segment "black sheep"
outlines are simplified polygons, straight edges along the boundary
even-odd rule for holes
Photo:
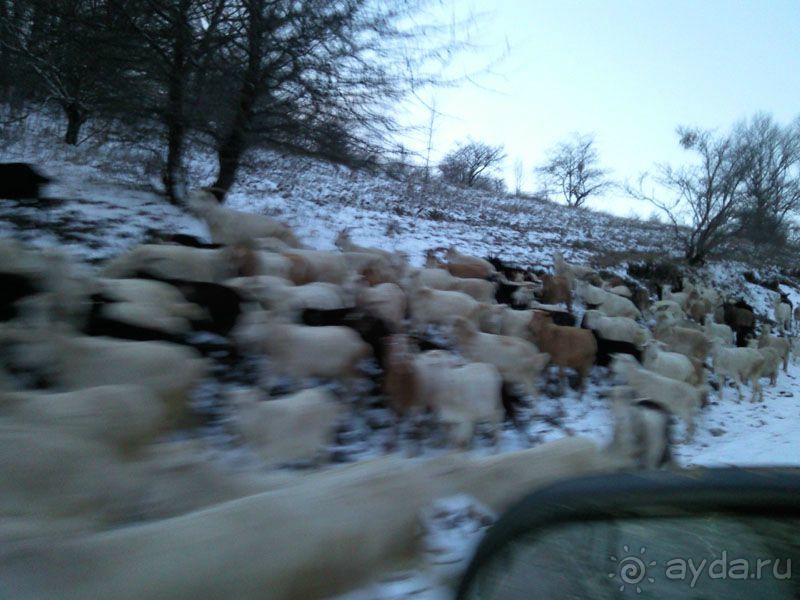
[[[40,187],[45,184],[49,183],[51,179],[42,175],[30,164],[16,162],[14,163],[0,163],[0,198],[15,200],[34,199],[38,199],[40,194]]]

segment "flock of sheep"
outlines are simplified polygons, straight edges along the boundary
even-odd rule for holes
[[[369,379],[395,417],[394,424],[421,422],[427,414],[453,450],[471,445],[477,424],[489,423],[496,436],[506,416],[515,419],[520,405],[534,406],[543,374],[554,366],[562,389],[574,370],[579,395],[594,365],[608,366],[617,383],[609,393],[616,422],[613,443],[605,450],[578,438],[502,456],[470,458],[458,451],[410,471],[391,458],[354,470],[323,472],[313,481],[330,495],[281,493],[204,515],[204,527],[225,529],[233,514],[258,521],[265,514],[281,515],[294,500],[311,530],[318,511],[344,523],[353,507],[363,506],[354,527],[382,542],[323,557],[309,545],[248,573],[244,581],[196,578],[191,588],[201,593],[211,589],[248,595],[261,580],[288,597],[324,595],[343,590],[406,557],[413,542],[413,520],[420,503],[447,492],[467,491],[499,510],[531,484],[552,477],[623,466],[653,468],[669,463],[669,415],[684,419],[689,438],[710,392],[707,369],[714,373],[721,401],[727,379],[752,386],[751,401],[763,400],[761,378],[768,377],[773,385],[791,353],[791,305],[777,297],[775,307],[776,337],[765,323],[757,338],[752,307],[725,301],[720,291],[684,279],[680,293],[664,284],[660,300],[651,303],[649,291],[619,277],[603,277],[587,266],[568,263],[556,252],[551,273],[539,273],[449,250],[429,252],[424,268],[413,268],[401,253],[357,246],[343,230],[333,252],[306,249],[289,228],[270,218],[221,207],[210,192],[198,190],[189,193],[187,207],[208,224],[212,245],[177,234],[165,243],[140,245],[94,269],[74,263],[58,250],[32,251],[11,240],[0,240],[0,473],[4,539],[33,540],[58,532],[96,531],[137,514],[165,518],[283,486],[291,472],[271,471],[269,478],[213,473],[190,456],[193,446],[186,442],[181,453],[153,453],[152,441],[190,422],[193,391],[209,376],[223,376],[243,355],[267,358],[268,376],[289,378],[300,391],[269,399],[264,372],[226,392],[221,400],[234,415],[237,435],[269,466],[318,457],[346,412],[361,410],[359,388]],[[75,561],[91,560],[98,581],[109,581],[106,592],[145,576],[126,574],[105,553],[128,552],[134,542],[194,548],[202,541],[183,524],[156,532],[126,533],[69,547]],[[165,567],[138,556],[168,589],[181,566]],[[302,546],[288,524],[272,520],[275,539]],[[28,553],[0,558],[25,580]],[[206,556],[181,565],[189,572],[215,571]],[[322,575],[297,580],[311,554]],[[342,543],[321,525],[317,542]],[[60,571],[52,579],[66,585],[84,586]],[[577,299],[586,306],[579,323],[572,308]],[[342,394],[317,380],[337,381]],[[221,552],[234,541],[217,539]],[[400,479],[384,481],[390,467]],[[197,342],[201,330],[212,343]],[[32,555],[44,561],[41,546]],[[340,574],[324,583],[331,570]]]

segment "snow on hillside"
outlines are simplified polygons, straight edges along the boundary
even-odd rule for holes
[[[494,255],[529,266],[551,267],[553,251],[562,250],[569,260],[596,264],[625,276],[625,258],[649,255],[664,257],[672,255],[669,231],[662,225],[623,219],[592,211],[571,211],[547,202],[493,197],[483,193],[414,184],[307,159],[264,152],[251,159],[229,199],[229,207],[274,216],[290,224],[306,244],[317,249],[332,249],[337,232],[347,226],[355,243],[404,251],[415,265],[421,264],[426,249],[454,245],[464,252],[480,256]],[[206,226],[180,208],[169,205],[127,170],[109,170],[107,165],[72,162],[76,157],[63,156],[40,165],[55,180],[44,194],[49,199],[40,206],[0,202],[0,236],[13,236],[40,247],[60,244],[81,259],[95,263],[164,233],[187,233],[207,240]],[[744,403],[737,402],[735,389],[727,388],[724,403],[712,392],[709,405],[698,419],[698,432],[693,442],[676,444],[675,456],[682,465],[751,464],[798,464],[800,453],[800,368],[793,363],[774,388],[765,387],[765,402],[751,405],[748,387]],[[604,445],[611,437],[611,418],[603,393],[613,384],[606,369],[596,367],[582,400],[570,389],[564,396],[550,395],[550,386],[545,384],[525,435],[509,427],[502,433],[499,452],[574,434],[591,436]],[[745,265],[719,262],[696,275],[732,295],[751,302],[760,316],[771,317],[774,292],[744,280]],[[372,426],[387,416],[377,408],[343,430],[338,447],[357,459],[383,453],[381,428]],[[212,166],[200,159],[192,164],[193,181],[209,184]],[[385,597],[399,597],[429,585],[410,576],[397,594],[384,589]],[[2,161],[31,159],[31,155],[11,149],[0,155]],[[788,285],[783,290],[800,306],[800,291]],[[483,453],[498,451],[479,439],[474,452]],[[680,422],[675,429],[679,442],[685,432]],[[432,453],[439,451],[431,446],[423,450]],[[374,589],[366,595],[380,596]]]

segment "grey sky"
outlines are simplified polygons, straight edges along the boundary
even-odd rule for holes
[[[470,137],[507,146],[506,177],[511,185],[514,159],[523,159],[526,173],[525,189],[536,189],[531,168],[541,162],[548,148],[574,131],[595,132],[602,165],[613,170],[616,179],[632,179],[658,162],[679,163],[687,158],[678,146],[674,128],[680,124],[725,129],[760,110],[771,112],[778,121],[785,124],[800,114],[800,0],[739,1],[735,0],[638,0],[554,0],[550,1],[476,0],[454,4],[462,16],[471,10],[479,14],[472,34],[481,49],[462,58],[456,68],[469,72],[506,52],[506,58],[478,78],[480,85],[465,84],[455,89],[436,90],[422,94],[427,101],[435,97],[440,116],[434,136],[434,158],[438,158],[460,140]],[[627,216],[633,209],[645,216],[654,210],[648,205],[639,205],[617,193],[589,204]],[[420,126],[428,120],[425,108],[412,110],[410,119]],[[421,151],[424,145],[420,138],[411,144]]]

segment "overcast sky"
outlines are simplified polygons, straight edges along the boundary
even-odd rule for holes
[[[602,167],[610,168],[618,180],[632,179],[658,162],[680,163],[688,157],[677,145],[676,125],[689,125],[725,129],[758,111],[768,111],[782,124],[800,115],[800,0],[739,1],[735,0],[455,0],[444,3],[447,11],[479,13],[471,35],[481,50],[463,56],[456,68],[466,72],[505,54],[505,58],[477,79],[481,85],[465,84],[455,89],[438,89],[421,94],[428,103],[434,98],[440,115],[434,133],[434,158],[438,158],[467,137],[495,144],[504,144],[508,154],[505,173],[509,186],[513,186],[512,168],[516,158],[525,162],[525,190],[537,189],[531,169],[542,162],[547,149],[573,132],[595,132]],[[636,211],[645,217],[654,210],[649,204],[640,205],[618,193],[590,202],[591,206],[624,215]],[[410,112],[409,121],[423,126],[429,116],[422,106]],[[423,151],[424,143],[420,136],[409,144]]]

